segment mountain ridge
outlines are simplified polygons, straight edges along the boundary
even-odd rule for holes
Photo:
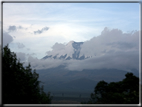
[[[44,88],[46,92],[51,91],[51,92],[60,91],[76,91],[78,92],[79,90],[83,92],[91,92],[91,90],[93,90],[97,82],[103,80],[107,82],[116,82],[120,81],[125,78],[125,74],[129,71],[120,70],[116,69],[91,69],[93,70],[86,69],[82,71],[71,71],[66,69],[65,70],[63,66],[54,68],[50,69],[40,70],[35,71],[39,74],[39,80],[45,83],[45,88]],[[134,75],[139,76],[139,72],[137,70],[133,69],[132,71]],[[82,85],[79,85],[80,84]],[[82,90],[83,89],[85,90]]]

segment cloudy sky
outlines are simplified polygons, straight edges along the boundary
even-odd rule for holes
[[[12,51],[16,52],[18,57],[23,61],[25,61],[27,57],[29,61],[33,61],[37,62],[46,55],[48,51],[52,51],[52,48],[55,43],[59,43],[64,45],[73,40],[77,42],[84,42],[84,44],[81,53],[86,52],[94,54],[93,48],[95,45],[95,52],[99,55],[104,55],[105,53],[108,59],[110,55],[103,52],[114,52],[119,51],[120,54],[117,53],[113,56],[123,54],[125,55],[120,58],[126,57],[128,52],[130,51],[134,52],[129,56],[138,55],[139,50],[139,39],[140,7],[140,3],[3,3],[3,43],[4,47],[8,42],[11,50]],[[56,65],[60,65],[60,61],[57,61]],[[104,57],[98,56],[98,60]],[[71,69],[73,65],[70,64],[69,68]],[[122,53],[125,49],[126,53]],[[131,60],[135,59],[134,56]],[[85,63],[84,61],[79,64]],[[52,61],[48,61],[48,62],[52,63]],[[133,63],[137,64],[137,61]],[[135,67],[138,65],[134,65]]]

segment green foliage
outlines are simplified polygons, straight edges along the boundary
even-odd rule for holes
[[[91,93],[91,99],[87,102],[85,103],[92,104],[139,104],[139,78],[133,75],[133,73],[127,73],[125,76],[127,77],[121,81],[117,82],[114,82],[108,83],[104,81],[100,81],[97,85],[94,90],[95,93]]]
[[[30,64],[26,67],[24,68],[22,63],[19,62],[21,61],[17,59],[15,53],[11,52],[7,45],[3,48],[2,59],[2,95],[2,100],[3,104],[44,104],[51,103],[51,100],[50,93],[46,94],[43,90],[43,86],[41,87],[39,86],[40,82],[41,81],[38,81],[39,76],[35,71],[34,69],[33,73]]]

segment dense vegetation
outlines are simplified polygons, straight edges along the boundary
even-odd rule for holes
[[[99,81],[94,90],[94,93],[91,93],[91,97],[90,101],[89,101],[85,103],[92,104],[139,104],[139,78],[133,75],[133,73],[127,73],[125,76],[127,77],[121,81],[117,82],[112,82],[108,83],[104,81]]]
[[[46,94],[43,90],[43,85],[41,88],[40,85],[40,81],[38,81],[38,79],[39,75],[35,71],[32,71],[30,64],[26,67],[23,67],[23,64],[19,62],[21,61],[19,60],[18,60],[15,53],[10,51],[7,44],[7,46],[4,47],[2,51],[2,103],[5,104],[42,104],[51,103],[51,100],[50,93]]]

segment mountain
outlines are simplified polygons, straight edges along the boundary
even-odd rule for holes
[[[129,71],[120,70],[116,69],[86,69],[82,71],[71,71],[66,69],[65,70],[63,66],[59,66],[59,67],[47,69],[39,70],[35,71],[39,74],[39,80],[43,82],[44,84],[44,89],[47,93],[49,91],[53,93],[54,92],[73,92],[71,91],[77,92],[81,91],[82,92],[93,92],[95,86],[99,81],[103,80],[107,82],[113,82],[120,81],[125,78],[125,74]],[[133,69],[132,71],[134,75],[139,76],[139,72],[137,70]]]
[[[98,69],[94,67],[86,68],[82,69],[82,71],[75,70],[68,69],[67,64],[70,65],[72,64],[70,63],[64,63],[62,65],[62,61],[61,60],[61,64],[53,67],[51,67],[44,69],[38,69],[37,72],[39,75],[39,80],[43,82],[44,84],[44,89],[47,93],[49,91],[53,93],[56,92],[85,92],[89,93],[93,92],[95,86],[99,81],[103,80],[107,82],[112,82],[123,81],[121,80],[125,78],[125,75],[128,71],[121,69],[113,68],[115,67],[110,68],[106,66],[108,68],[102,67]],[[85,46],[84,42],[79,42],[71,41],[67,44],[66,45],[58,43],[57,43],[51,48],[53,49],[52,51],[48,51],[46,56],[45,56],[40,60],[44,60],[49,59],[48,61],[51,59],[63,59],[64,62],[70,62],[74,63],[75,61],[76,60],[80,60],[75,62],[75,66],[72,67],[79,66],[88,66],[88,65],[92,63],[93,64],[92,66],[96,65],[95,64],[99,66],[100,63],[104,63],[104,67],[106,63],[107,66],[110,58],[110,60],[115,60],[114,63],[116,62],[117,63],[113,65],[119,64],[122,65],[122,69],[124,65],[120,63],[119,62],[119,55],[118,53],[118,58],[113,56],[115,54],[117,55],[117,53],[111,54],[111,52],[104,57],[97,57],[94,61],[93,57],[95,56],[88,55],[90,54],[89,51],[87,56],[86,54],[83,54],[84,50],[83,52],[82,45],[84,44]],[[138,77],[139,75],[139,71],[136,69],[131,69],[130,72],[131,72]],[[54,62],[50,64],[52,64],[56,63],[57,60],[51,60]],[[77,62],[82,62],[85,64],[78,64]],[[84,60],[84,59],[88,59],[86,58],[90,58],[90,60]],[[69,59],[73,59],[74,61],[73,61]],[[90,63],[87,62],[91,61],[90,62]],[[105,61],[107,60],[108,62]],[[48,62],[47,64],[48,67]],[[46,60],[45,63],[46,64]]]
[[[95,86],[96,86],[97,82],[93,80],[86,78],[80,78],[78,79],[77,79],[66,82],[59,83],[54,85],[55,86],[49,87],[47,88],[48,87],[44,87],[46,88],[49,90],[51,90],[55,92],[55,91],[58,92],[56,91],[60,92],[58,91],[62,92],[60,91],[65,92],[89,92],[93,91]]]
[[[47,53],[49,54],[45,56],[41,59],[53,58],[54,59],[63,59],[68,60],[72,59],[81,60],[91,57],[92,56],[80,55],[81,46],[83,43],[84,42],[79,42],[71,41],[64,46],[64,47],[59,50],[56,51],[54,50],[51,51]]]

